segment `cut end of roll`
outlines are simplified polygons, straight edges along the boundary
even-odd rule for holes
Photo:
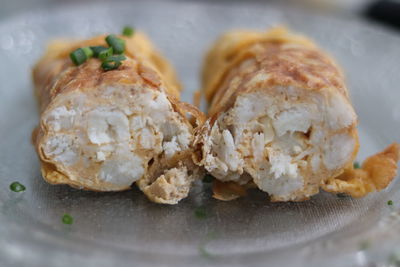
[[[100,191],[116,191],[128,189],[135,182],[142,179],[147,179],[149,162],[155,164],[162,158],[166,160],[172,160],[191,151],[191,143],[193,139],[193,130],[190,124],[175,110],[164,92],[133,85],[112,85],[90,90],[86,90],[63,95],[55,99],[42,115],[41,126],[43,134],[37,141],[42,159],[47,163],[44,168],[52,164],[61,175],[44,175],[50,183],[66,183],[83,188]],[[174,168],[165,170],[164,179],[171,181],[175,179],[182,182],[169,182],[167,190],[172,190],[175,185],[179,193],[164,196],[163,202],[176,202],[188,194],[189,186],[195,177],[186,170]],[[151,198],[157,199],[152,190],[144,191]],[[181,189],[182,183],[186,183],[184,191]],[[158,181],[158,177],[152,177],[151,180]],[[161,188],[164,185],[157,182]]]
[[[351,164],[358,148],[357,136],[354,130],[356,122],[356,116],[351,106],[340,103],[346,100],[339,95],[333,94],[329,91],[309,92],[293,87],[276,87],[244,94],[238,96],[234,104],[227,111],[217,114],[203,126],[202,133],[197,139],[196,143],[202,144],[202,156],[199,161],[209,172],[222,182],[234,182],[243,185],[253,182],[260,189],[270,194],[272,201],[297,201],[306,199],[319,191],[319,184],[323,178],[337,176],[345,166]]]
[[[179,101],[181,87],[173,68],[169,63],[156,49],[148,38],[142,32],[136,32],[132,37],[117,36],[125,42],[124,57],[117,69],[105,70],[102,61],[95,57],[90,57],[77,66],[71,62],[70,53],[80,48],[99,46],[108,46],[107,35],[101,35],[85,40],[76,41],[59,40],[52,43],[33,69],[33,79],[35,86],[35,94],[40,106],[40,125],[32,135],[32,141],[40,157],[41,169],[44,179],[53,184],[67,184],[77,188],[98,191],[118,191],[128,189],[135,182],[150,200],[161,203],[174,204],[187,196],[192,182],[200,177],[202,168],[194,164],[192,159],[193,149],[192,145],[196,126],[204,123],[204,115],[194,106]]]
[[[211,117],[203,127],[195,140],[195,147],[201,148],[201,153],[196,154],[196,162],[217,178],[221,183],[214,187],[214,195],[224,199],[224,190],[234,183],[245,188],[254,185],[271,196],[271,201],[303,201],[318,193],[321,187],[327,191],[338,193],[345,192],[354,196],[363,196],[370,192],[386,188],[396,174],[398,155],[398,145],[393,145],[383,152],[367,159],[360,170],[353,170],[353,161],[358,151],[357,117],[350,100],[343,73],[333,59],[309,39],[281,28],[277,28],[264,32],[245,30],[235,30],[222,35],[211,48],[207,55],[203,69],[203,85],[206,97],[210,105],[209,113]]]

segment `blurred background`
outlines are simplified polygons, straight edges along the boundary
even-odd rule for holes
[[[337,16],[344,16],[359,17],[363,19],[375,21],[396,29],[400,31],[400,0],[175,0],[176,2],[183,1],[202,1],[217,2],[217,1],[229,4],[233,2],[261,2],[295,6],[302,8],[308,9],[314,12],[327,13]],[[104,2],[108,2],[110,1],[98,0],[0,0],[0,21],[15,14],[45,7],[51,7],[63,4],[64,5],[83,3]],[[153,0],[136,0],[150,2]],[[120,0],[113,0],[113,3],[117,3]]]

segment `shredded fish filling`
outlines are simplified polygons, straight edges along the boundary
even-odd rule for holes
[[[233,106],[225,112],[220,114],[203,141],[204,165],[207,170],[218,179],[225,182],[232,181],[241,184],[247,183],[249,174],[254,182],[261,190],[269,193],[273,198],[281,200],[295,200],[302,197],[308,197],[318,191],[319,185],[319,180],[312,181],[313,177],[320,177],[326,174],[333,174],[350,160],[356,147],[356,143],[352,135],[345,128],[355,122],[356,118],[354,111],[339,110],[346,107],[335,103],[329,103],[325,106],[322,95],[311,94],[300,103],[297,99],[302,92],[296,88],[275,87],[275,93],[265,93],[262,89],[258,92],[248,93],[238,96]],[[333,119],[336,124],[330,124]]]
[[[170,158],[183,151],[188,149],[192,139],[190,126],[182,122],[181,115],[174,111],[165,93],[146,88],[125,88],[105,87],[97,90],[93,93],[88,90],[85,94],[79,93],[73,93],[53,103],[57,108],[51,109],[42,116],[42,124],[48,130],[42,143],[42,149],[46,158],[56,162],[61,169],[69,174],[72,179],[83,179],[90,180],[94,184],[106,183],[113,190],[120,190],[128,187],[133,183],[144,177],[147,171],[149,161],[160,156]]]

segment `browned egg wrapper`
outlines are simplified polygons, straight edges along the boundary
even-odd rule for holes
[[[209,105],[209,118],[200,130],[194,145],[201,151],[196,154],[196,163],[202,166],[217,179],[214,185],[214,197],[224,200],[230,200],[245,194],[246,188],[255,186],[269,194],[272,201],[302,201],[319,192],[320,188],[333,193],[346,193],[355,197],[361,197],[371,192],[381,190],[387,187],[397,173],[397,162],[399,158],[399,145],[395,143],[379,153],[367,159],[360,169],[354,169],[353,164],[357,154],[359,145],[357,129],[357,117],[349,97],[342,72],[332,58],[305,37],[291,33],[284,28],[279,27],[266,32],[239,30],[229,32],[221,36],[212,47],[207,55],[203,69],[203,88]]]
[[[82,41],[58,40],[50,44],[45,54],[35,66],[33,72],[35,91],[40,107],[40,124],[33,134],[33,141],[40,158],[42,174],[45,180],[53,184],[67,184],[77,188],[98,191],[119,191],[128,189],[135,182],[151,201],[160,203],[173,204],[186,197],[193,181],[202,177],[202,169],[194,164],[192,158],[194,133],[196,126],[204,122],[204,115],[196,108],[179,100],[180,86],[172,67],[156,50],[146,36],[142,33],[136,32],[133,37],[118,36],[126,43],[125,55],[127,58],[118,69],[107,71],[103,70],[100,59],[91,58],[79,66],[75,66],[68,55],[77,48],[91,46],[107,46],[104,35]]]

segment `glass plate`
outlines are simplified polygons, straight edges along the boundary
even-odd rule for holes
[[[399,183],[398,179],[386,190],[361,199],[355,199],[322,193],[303,203],[270,203],[264,193],[255,191],[248,197],[230,202],[223,202],[212,199],[209,186],[197,184],[189,197],[175,206],[166,206],[150,203],[137,189],[120,193],[98,193],[75,190],[65,186],[53,186],[45,183],[41,177],[37,158],[30,141],[31,132],[38,120],[30,73],[31,67],[43,52],[47,41],[56,37],[88,37],[98,33],[112,32],[118,33],[126,23],[147,32],[159,48],[174,64],[185,86],[183,100],[191,101],[193,91],[199,87],[199,71],[205,51],[220,32],[234,28],[251,28],[262,29],[282,23],[313,38],[343,66],[355,108],[359,116],[361,145],[359,161],[399,138],[400,126],[400,63],[400,38],[386,30],[357,20],[341,19],[310,14],[305,11],[260,3],[234,3],[224,5],[207,2],[173,1],[166,2],[138,1],[134,3],[68,6],[25,13],[0,23],[0,178],[0,266],[97,266],[202,266],[207,265],[228,266],[264,266],[268,264],[283,266],[385,266],[399,261],[397,254],[400,230],[398,211],[400,203]],[[28,187],[24,193],[14,193],[9,190],[9,183],[19,181]],[[73,225],[64,225],[60,219],[65,212],[71,214],[74,219]],[[387,200],[393,200],[394,206],[387,206]],[[203,210],[206,217],[198,216]]]

